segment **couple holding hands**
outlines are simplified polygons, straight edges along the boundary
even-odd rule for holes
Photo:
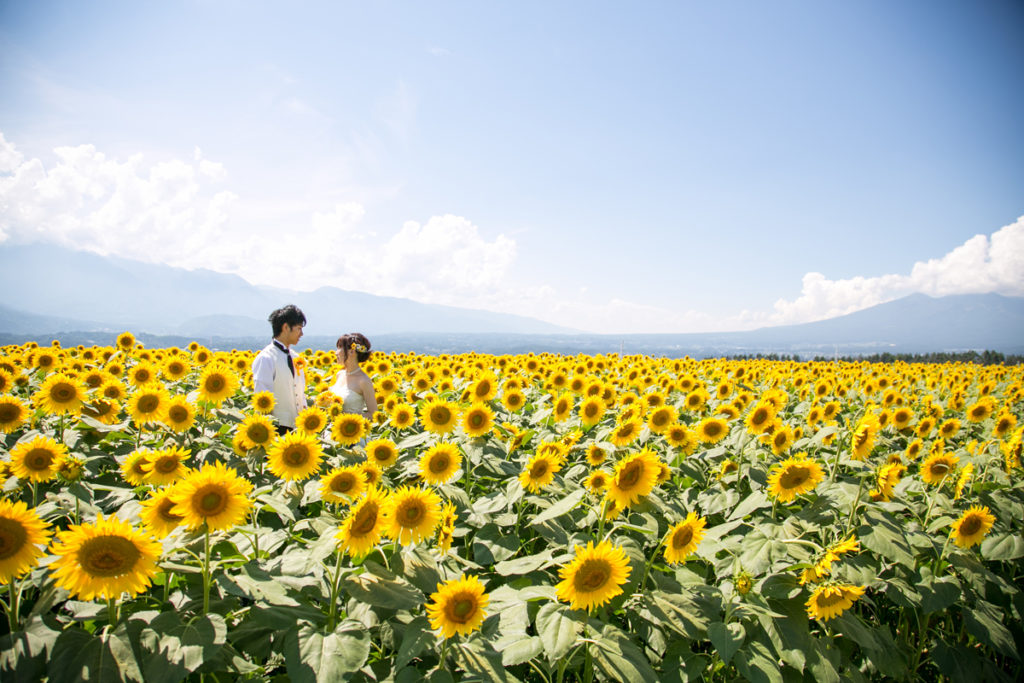
[[[309,405],[305,395],[305,377],[302,368],[296,363],[297,355],[292,348],[302,337],[306,319],[301,310],[292,304],[271,312],[268,319],[272,327],[273,341],[256,355],[252,367],[254,392],[268,391],[274,395],[275,403],[272,414],[276,421],[278,433],[283,434],[293,430],[297,415]],[[372,380],[359,366],[370,357],[370,342],[361,333],[350,333],[339,337],[336,343],[336,355],[341,368],[329,390],[342,400],[343,412],[360,414],[369,419],[378,408]]]

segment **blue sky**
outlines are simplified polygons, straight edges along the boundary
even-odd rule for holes
[[[0,243],[43,241],[152,261],[238,273],[253,283],[304,289],[327,285],[434,302],[524,314],[597,332],[705,331],[807,321],[848,312],[917,291],[934,295],[985,291],[1024,296],[1024,87],[1024,5],[1018,2],[435,2],[207,2],[0,3]]]

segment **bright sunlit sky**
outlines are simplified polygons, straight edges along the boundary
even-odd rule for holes
[[[309,290],[324,286],[525,315],[593,332],[686,332],[739,329],[828,318],[916,292],[938,295],[983,291],[1024,296],[1024,5],[1019,1],[519,2],[93,2],[36,0],[0,3],[0,246],[40,241],[158,263],[238,274],[254,284]]]

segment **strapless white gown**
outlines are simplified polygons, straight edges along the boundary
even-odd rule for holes
[[[361,394],[349,388],[347,384],[347,380],[344,369],[338,373],[335,383],[330,387],[330,391],[343,400],[343,412],[362,414],[366,408],[365,400]]]

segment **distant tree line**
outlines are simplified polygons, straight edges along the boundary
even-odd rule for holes
[[[816,356],[811,359],[815,362],[828,362],[838,360],[846,362],[891,363],[898,361],[909,363],[934,363],[961,362],[985,365],[1018,365],[1024,363],[1024,356],[1015,354],[1004,354],[996,351],[986,350],[980,353],[971,349],[971,351],[951,353],[947,352],[911,353],[880,353],[869,355]],[[798,354],[757,353],[755,354],[738,354],[726,356],[726,360],[759,360],[804,362]]]

